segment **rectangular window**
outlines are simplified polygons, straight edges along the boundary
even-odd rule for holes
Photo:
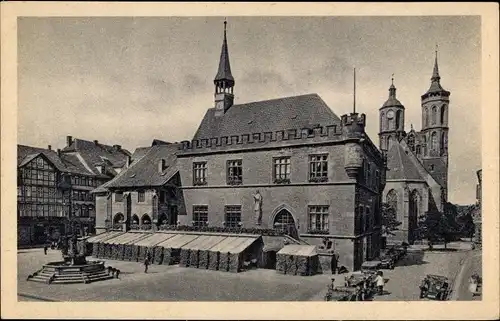
[[[230,185],[237,185],[242,183],[242,160],[229,160],[227,163],[227,184]]]
[[[194,180],[193,184],[196,185],[206,185],[207,183],[206,179],[207,169],[207,163],[205,162],[195,162],[193,165],[193,180]]]
[[[121,192],[116,192],[115,195],[115,202],[122,202],[123,200],[123,193]]]
[[[207,226],[208,220],[208,206],[204,205],[195,205],[197,206],[193,206],[193,226],[198,227]]]
[[[49,180],[53,182],[54,180],[55,182],[55,176],[53,172],[50,172],[49,175]]]
[[[143,191],[139,191],[138,194],[138,202],[145,202],[145,192]]]
[[[90,177],[89,180],[89,186],[94,186],[94,181],[92,177]]]
[[[274,158],[273,161],[273,169],[274,183],[279,184],[285,184],[290,183],[290,169],[291,164],[290,157],[280,157],[278,158]]]
[[[365,232],[369,231],[370,225],[370,208],[366,207],[365,212],[364,224],[365,224],[364,228],[364,232]]]
[[[371,168],[370,163],[367,163],[366,166],[366,185],[371,186],[372,186],[372,182],[373,183],[371,179],[372,179],[372,166]]]
[[[320,231],[329,232],[329,206],[309,206],[309,231],[313,230]]]
[[[79,176],[75,176],[75,185],[80,185],[80,177]]]
[[[83,176],[81,179],[81,185],[86,186],[87,186],[87,177]]]
[[[240,227],[241,217],[241,206],[239,205],[234,205],[230,206],[226,206],[225,209],[225,226],[228,227],[235,228]]]
[[[328,179],[328,155],[309,155],[309,178],[310,182],[326,182]]]

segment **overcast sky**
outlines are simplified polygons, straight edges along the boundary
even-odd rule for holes
[[[18,23],[18,76],[19,82],[18,143],[34,146],[60,148],[64,147],[66,135],[111,144],[119,144],[133,152],[137,146],[149,146],[153,138],[171,141],[191,139],[207,109],[213,106],[213,80],[217,69],[223,35],[223,18],[214,17],[178,18],[102,18],[19,18]],[[305,18],[243,17],[228,17],[228,39],[231,67],[235,81],[235,104],[308,93],[318,93],[338,116],[352,111],[353,68],[356,67],[357,89],[357,110],[367,115],[367,133],[378,146],[378,110],[387,98],[393,72],[398,99],[406,106],[405,129],[409,130],[412,123],[417,131],[421,128],[420,96],[429,88],[436,44],[439,44],[439,64],[442,86],[451,92],[449,115],[449,200],[463,205],[475,201],[476,170],[481,167],[481,42],[479,17],[309,17]]]

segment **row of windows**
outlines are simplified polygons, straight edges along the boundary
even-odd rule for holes
[[[381,181],[380,171],[378,170],[373,170],[374,165],[373,167],[369,162],[365,161],[363,163],[363,175],[365,183],[367,186],[376,190],[379,188]]]
[[[37,217],[42,216],[47,217],[51,216],[60,217],[65,217],[64,212],[65,213],[63,205],[49,204],[24,204],[20,203],[22,204],[18,204],[18,215],[25,217]]]
[[[20,175],[23,179],[42,180],[46,181],[55,182],[56,177],[56,173],[54,171],[50,170],[33,169],[27,168],[22,168],[24,169],[19,169],[20,173]]]
[[[308,227],[310,231],[315,230],[329,232],[329,206],[319,205],[308,206],[308,213],[309,223]],[[224,226],[234,228],[241,226],[241,205],[227,205],[225,207]],[[208,205],[195,205],[193,208],[192,222],[193,226],[200,227],[208,225]]]
[[[323,154],[319,155],[309,155],[309,182],[324,182],[328,181],[328,154]],[[291,175],[291,157],[275,157],[273,160],[272,174],[274,183],[281,184],[290,183]],[[237,185],[243,183],[243,173],[242,160],[228,160],[226,166],[226,179],[228,185]],[[207,185],[207,162],[195,162],[193,165],[193,185]]]
[[[95,196],[88,191],[78,191],[74,190],[73,193],[73,200],[76,201],[93,201]]]
[[[62,195],[61,191],[53,187],[30,186],[18,186],[17,190],[18,192],[18,197],[23,197],[21,196],[29,197],[33,197],[54,198],[58,198],[62,197]]]
[[[71,177],[71,183],[72,185],[85,186],[97,187],[99,185],[103,183],[99,180],[92,177],[73,175]]]
[[[25,168],[19,169],[19,173],[21,178],[23,178],[23,183],[26,184],[53,185],[55,185],[56,180],[57,176],[55,171],[50,168],[43,168],[43,170],[39,168]],[[96,187],[104,183],[104,180],[95,179],[91,177],[75,175],[71,175],[71,185],[85,186]]]
[[[432,106],[430,115],[431,125],[436,125],[438,120],[438,107],[436,106]],[[443,105],[440,110],[439,117],[440,124],[444,124],[445,122],[446,109],[446,105]],[[429,108],[426,108],[423,117],[424,115],[424,121],[425,127],[429,126]]]
[[[143,191],[139,191],[137,194],[137,201],[140,202],[145,202],[145,192]],[[116,192],[115,195],[115,202],[122,202],[123,200],[123,192]]]

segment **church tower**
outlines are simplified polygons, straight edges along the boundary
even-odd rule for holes
[[[421,95],[422,117],[422,129],[420,133],[421,152],[419,156],[427,170],[440,184],[444,188],[442,199],[446,200],[448,165],[448,118],[449,100],[450,92],[445,90],[441,85],[438,64],[437,50],[436,49],[434,67],[430,87],[425,94]]]
[[[394,85],[394,80],[392,77],[392,83],[389,89],[389,96],[387,100],[379,110],[380,125],[379,126],[379,146],[381,150],[388,151],[394,142],[399,142],[404,135],[404,116],[405,108],[396,97],[396,88]]]
[[[235,83],[234,79],[232,75],[229,60],[229,55],[228,50],[226,33],[227,21],[224,21],[224,35],[218,70],[214,80],[215,90],[215,115],[220,116],[224,115],[229,108],[233,105],[234,101],[234,97],[233,90]]]

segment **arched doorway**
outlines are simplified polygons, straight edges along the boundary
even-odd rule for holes
[[[141,219],[141,224],[151,224],[151,219],[149,215],[148,214],[144,214]]]
[[[415,230],[417,227],[418,217],[420,214],[420,205],[421,199],[420,195],[415,188],[409,195],[409,204],[408,227],[408,240],[409,244],[413,244],[415,240]]]
[[[124,222],[125,218],[123,214],[122,213],[118,213],[114,216],[113,223],[114,224],[120,224]]]
[[[138,225],[139,223],[139,218],[135,213],[132,217],[131,223],[135,225]]]
[[[274,218],[273,225],[274,229],[281,231],[290,236],[296,239],[298,239],[298,233],[295,221],[292,215],[287,209],[283,208],[276,214]]]

